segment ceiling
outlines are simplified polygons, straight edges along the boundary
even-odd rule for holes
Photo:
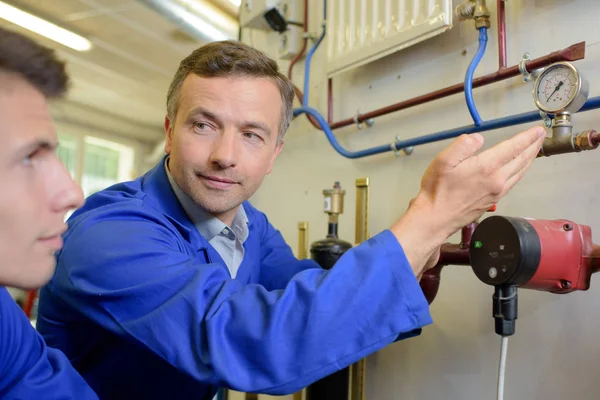
[[[169,83],[180,61],[203,43],[180,30],[176,25],[140,1],[124,0],[4,0],[12,5],[55,23],[87,38],[93,43],[92,50],[85,52],[76,51],[0,19],[0,25],[19,31],[56,50],[59,56],[67,63],[72,82],[67,102],[90,109],[98,110],[103,117],[126,121],[141,128],[121,133],[143,141],[152,142],[161,139],[165,110],[165,97]],[[214,0],[209,2],[236,20],[236,7],[227,0]]]

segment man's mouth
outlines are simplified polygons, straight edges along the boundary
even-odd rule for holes
[[[205,182],[205,184],[211,187],[219,189],[228,189],[239,182],[226,178],[217,176],[209,175],[197,174],[197,176]]]
[[[40,237],[39,241],[45,245],[55,250],[58,250],[62,248],[63,244],[62,234],[66,231],[67,227],[66,225],[61,228],[56,230],[52,233]]]

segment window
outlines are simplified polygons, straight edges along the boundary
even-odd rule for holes
[[[60,145],[58,149],[58,155],[74,179],[81,185],[85,197],[114,184],[123,181],[132,179],[134,174],[134,162],[135,152],[132,147],[111,141],[91,136],[78,137],[60,134],[59,137]]]
[[[66,167],[71,175],[71,176],[75,178],[76,174],[77,153],[78,141],[76,137],[71,136],[59,135],[59,142],[60,144],[57,150],[58,155],[60,159]]]
[[[119,182],[131,179],[133,174],[134,160],[134,152],[131,147],[122,145],[117,143],[88,136],[85,138],[84,161],[84,165],[81,186],[86,197],[109,186]]]

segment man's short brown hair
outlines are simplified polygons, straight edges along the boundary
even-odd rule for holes
[[[263,77],[272,79],[279,89],[283,105],[278,140],[282,139],[291,121],[293,114],[293,103],[294,93],[292,84],[284,75],[279,72],[279,68],[276,62],[260,51],[238,41],[221,41],[207,44],[197,49],[182,61],[171,83],[167,97],[167,114],[170,120],[174,122],[178,110],[180,91],[184,79],[191,73],[204,77],[223,77],[232,76]]]
[[[20,34],[0,27],[0,73],[6,73],[20,76],[37,89],[45,96],[49,98],[58,97],[62,96],[66,92],[68,84],[68,77],[65,70],[65,65],[55,57],[54,51],[38,44],[34,41]]]

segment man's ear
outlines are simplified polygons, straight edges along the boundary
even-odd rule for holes
[[[166,136],[165,145],[165,152],[170,155],[171,150],[171,146],[173,131],[174,126],[173,125],[170,120],[168,116],[165,116],[164,127],[165,132]]]
[[[284,142],[282,139],[277,145],[274,153],[270,161],[269,168],[268,166],[267,174],[270,174],[271,171],[275,161],[277,157],[280,153],[282,149]]]

